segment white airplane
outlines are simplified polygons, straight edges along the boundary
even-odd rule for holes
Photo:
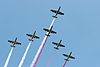
[[[17,36],[14,41],[10,40],[7,41],[10,43],[12,43],[11,47],[15,47],[16,44],[21,45],[21,43],[19,42],[17,42]]]
[[[49,29],[44,28],[42,29],[48,32],[48,33],[44,35],[50,36],[50,33],[54,33],[54,34],[58,33],[52,30],[53,26]]]
[[[38,35],[37,37],[36,35],[36,31],[32,34],[26,34],[26,35],[32,38],[28,39],[29,41],[33,41],[35,39],[33,38],[39,39]]]
[[[57,13],[53,16],[51,17],[57,18],[58,13],[60,15],[64,15],[64,13],[60,12],[61,7],[59,6],[58,10],[53,10],[51,9],[52,12]]]
[[[63,41],[61,39],[58,43],[54,42],[51,43],[57,46],[53,48],[58,49],[60,48],[58,47],[66,47],[60,43]]]
[[[72,52],[71,51],[69,55],[65,54],[62,54],[66,57],[68,57],[64,60],[69,61],[70,57],[71,59],[75,59],[75,57],[71,56]]]

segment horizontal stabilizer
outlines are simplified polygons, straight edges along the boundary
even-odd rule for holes
[[[30,41],[34,41],[32,39],[28,39]]]
[[[60,48],[57,47],[53,47],[58,50]]]
[[[51,16],[54,18],[59,18],[56,16]]]
[[[69,61],[68,59],[64,59],[64,60]]]
[[[11,47],[16,47],[12,45],[11,45]]]
[[[50,35],[49,34],[45,34],[45,35],[50,37]]]

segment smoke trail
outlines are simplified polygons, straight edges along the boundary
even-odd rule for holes
[[[18,67],[22,67],[22,66],[27,54],[32,42],[31,40],[28,45],[24,54],[18,66]]]
[[[54,62],[52,61],[56,59],[56,60],[58,59],[54,57],[57,56],[61,55],[60,54],[60,52],[58,52],[58,50],[53,49],[56,51],[52,51],[54,52],[50,55],[49,56],[48,60],[46,64],[46,67],[50,67],[54,67]],[[51,66],[51,65],[52,65],[53,66]]]
[[[50,29],[53,25],[56,19],[57,18],[54,18],[49,28]]]
[[[9,54],[5,63],[4,67],[7,67],[11,56],[14,48],[12,47]]]
[[[42,51],[47,40],[48,36],[45,36],[43,41],[41,45],[40,44],[40,48],[39,48],[37,53],[32,63],[31,67],[35,67],[38,60]]]
[[[54,53],[51,54],[51,55],[50,54],[46,64],[46,67],[52,67],[54,64],[53,64],[54,56],[57,55],[57,52],[53,51]],[[52,66],[51,66],[52,65]]]
[[[53,64],[52,60],[54,56],[52,55],[51,54],[47,61],[46,66],[47,67],[52,67],[49,65],[53,65],[52,62]]]
[[[67,62],[68,61],[65,61],[62,67],[66,67],[65,66]]]
[[[35,56],[35,57],[31,65],[31,67],[35,67],[38,60],[40,56],[40,54],[41,54],[44,47],[47,40],[48,36],[45,35],[45,36],[38,50],[36,55]],[[56,18],[54,18],[49,28],[49,29],[53,26],[55,19]],[[48,35],[48,32],[47,33]]]

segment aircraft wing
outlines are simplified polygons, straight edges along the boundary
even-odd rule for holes
[[[58,14],[63,15],[65,14],[61,12],[57,12],[59,13]]]
[[[58,33],[54,31],[50,31],[49,29],[45,29],[44,27],[43,31],[44,30],[51,33],[56,33],[54,34]]]
[[[9,40],[8,41],[8,42],[13,43],[15,43],[13,41]]]
[[[60,47],[66,47],[64,45],[60,44]]]
[[[37,36],[33,37],[39,39],[39,37]]]
[[[57,10],[51,10],[52,12],[57,13]]]
[[[49,29],[43,28],[43,30],[47,31],[48,33],[49,31]]]
[[[70,57],[71,59],[75,59],[75,57],[71,56]]]
[[[58,43],[52,42],[52,44],[57,45],[58,45]]]
[[[64,56],[69,57],[68,55],[64,54],[63,53]]]
[[[15,43],[21,45],[21,43],[19,42],[17,42]]]
[[[56,34],[58,32],[52,31],[51,32],[51,33],[55,33]]]
[[[30,34],[25,34],[28,36],[32,37],[32,35]]]
[[[57,11],[58,10],[51,10],[52,12],[57,13]],[[58,14],[63,15],[65,14],[61,12],[58,12]]]

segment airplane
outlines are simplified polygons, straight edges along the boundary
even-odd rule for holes
[[[21,45],[21,43],[19,42],[17,42],[17,36],[14,41],[10,40],[7,41],[10,43],[12,43],[11,47],[15,47],[16,44]]]
[[[58,47],[66,47],[60,43],[63,41],[61,40],[60,39],[59,43],[53,42],[51,43],[57,46],[53,48],[58,49],[60,48]]]
[[[50,10],[54,13],[57,13],[53,16],[51,17],[57,18],[58,13],[60,15],[64,15],[64,13],[62,12],[60,12],[61,7],[59,6],[58,10],[52,10],[52,9]]]
[[[44,35],[49,36],[50,36],[50,33],[54,33],[54,34],[58,33],[52,30],[53,26],[49,29],[43,28],[43,30],[47,31],[47,34]]]
[[[72,52],[71,51],[69,55],[65,54],[62,55],[68,57],[64,60],[69,61],[70,57],[71,59],[75,59],[75,57],[71,56]]]
[[[39,39],[41,37],[36,36],[36,31],[32,34],[25,34],[30,37],[32,38],[28,39],[29,41],[33,41],[35,39],[33,38]]]

